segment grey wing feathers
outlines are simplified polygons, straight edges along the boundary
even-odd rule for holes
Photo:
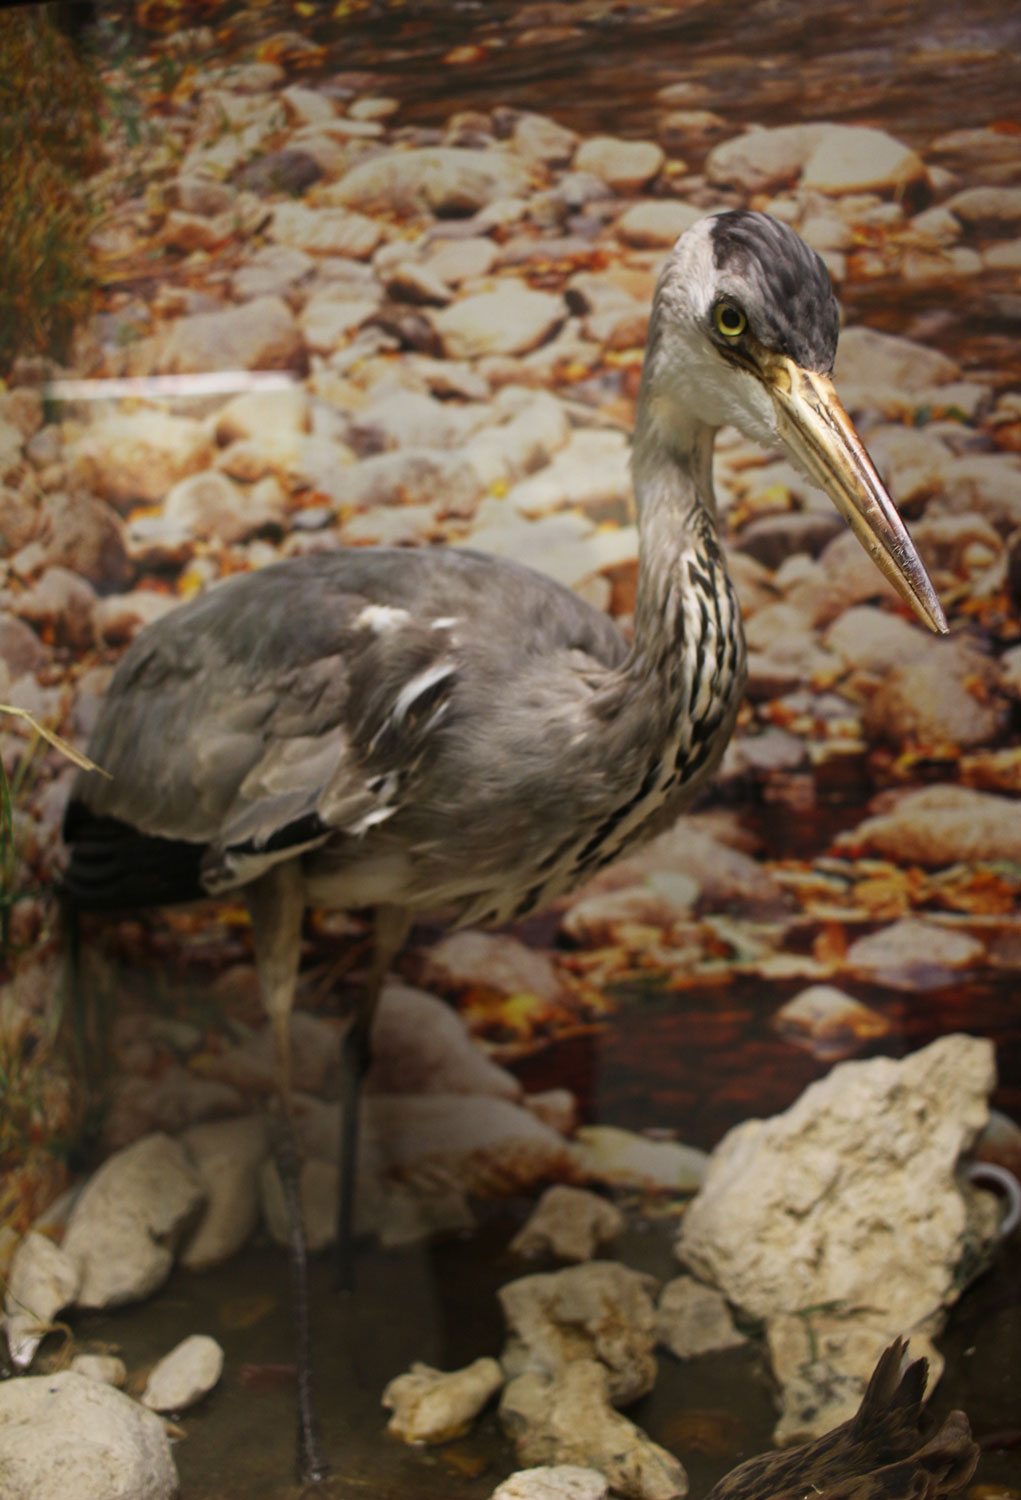
[[[474,649],[505,651],[509,660],[566,646],[612,663],[624,649],[612,624],[568,592],[528,571],[468,553],[371,549],[304,557],[229,580],[142,631],[126,652],[110,686],[89,750],[111,779],[81,772],[72,794],[94,814],[112,816],[148,834],[207,845],[202,878],[211,892],[244,883],[266,866],[346,831],[356,836],[393,813],[398,786],[419,765],[433,730],[449,710],[464,662],[452,650],[448,626],[460,618]]]

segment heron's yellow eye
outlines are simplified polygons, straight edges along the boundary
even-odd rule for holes
[[[727,302],[720,302],[715,307],[713,313],[714,324],[718,332],[728,339],[738,338],[745,330],[747,326],[747,317],[739,307]]]

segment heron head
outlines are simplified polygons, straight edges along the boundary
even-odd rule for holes
[[[713,429],[731,423],[755,441],[784,449],[794,464],[827,493],[875,562],[918,616],[935,631],[946,631],[946,621],[932,585],[897,512],[834,389],[831,377],[839,330],[839,310],[825,264],[790,227],[762,213],[741,209],[710,214],[680,237],[661,274],[651,321],[646,363],[646,400],[659,409],[659,428],[693,420]]]

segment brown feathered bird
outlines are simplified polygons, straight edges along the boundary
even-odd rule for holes
[[[960,1492],[974,1473],[979,1454],[966,1415],[958,1410],[950,1413],[931,1437],[921,1431],[922,1404],[929,1369],[925,1358],[907,1363],[907,1341],[898,1338],[880,1357],[855,1416],[818,1439],[796,1448],[758,1456],[738,1466],[712,1488],[705,1500],[943,1500]]]

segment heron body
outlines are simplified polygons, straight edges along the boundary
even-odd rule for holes
[[[288,1087],[288,1021],[298,971],[301,919],[306,905],[374,909],[376,958],[346,1048],[343,1216],[349,1225],[356,1112],[350,1100],[367,1063],[372,1014],[384,974],[417,912],[437,910],[460,922],[498,923],[525,916],[673,821],[713,772],[734,725],[744,685],[744,650],[739,611],[720,548],[711,470],[715,431],[729,422],[765,445],[780,445],[833,499],[885,574],[933,629],[947,628],[929,580],[830,382],[839,318],[825,265],[789,228],[761,214],[739,210],[708,216],[680,238],[657,283],[637,408],[632,465],[640,544],[633,638],[628,643],[606,617],[545,576],[505,561],[451,549],[359,549],[293,559],[225,582],[143,630],[126,652],[109,688],[88,752],[104,771],[78,774],[67,818],[69,898],[83,908],[127,906],[241,892],[249,905],[262,998],[275,1026],[284,1097]]]

